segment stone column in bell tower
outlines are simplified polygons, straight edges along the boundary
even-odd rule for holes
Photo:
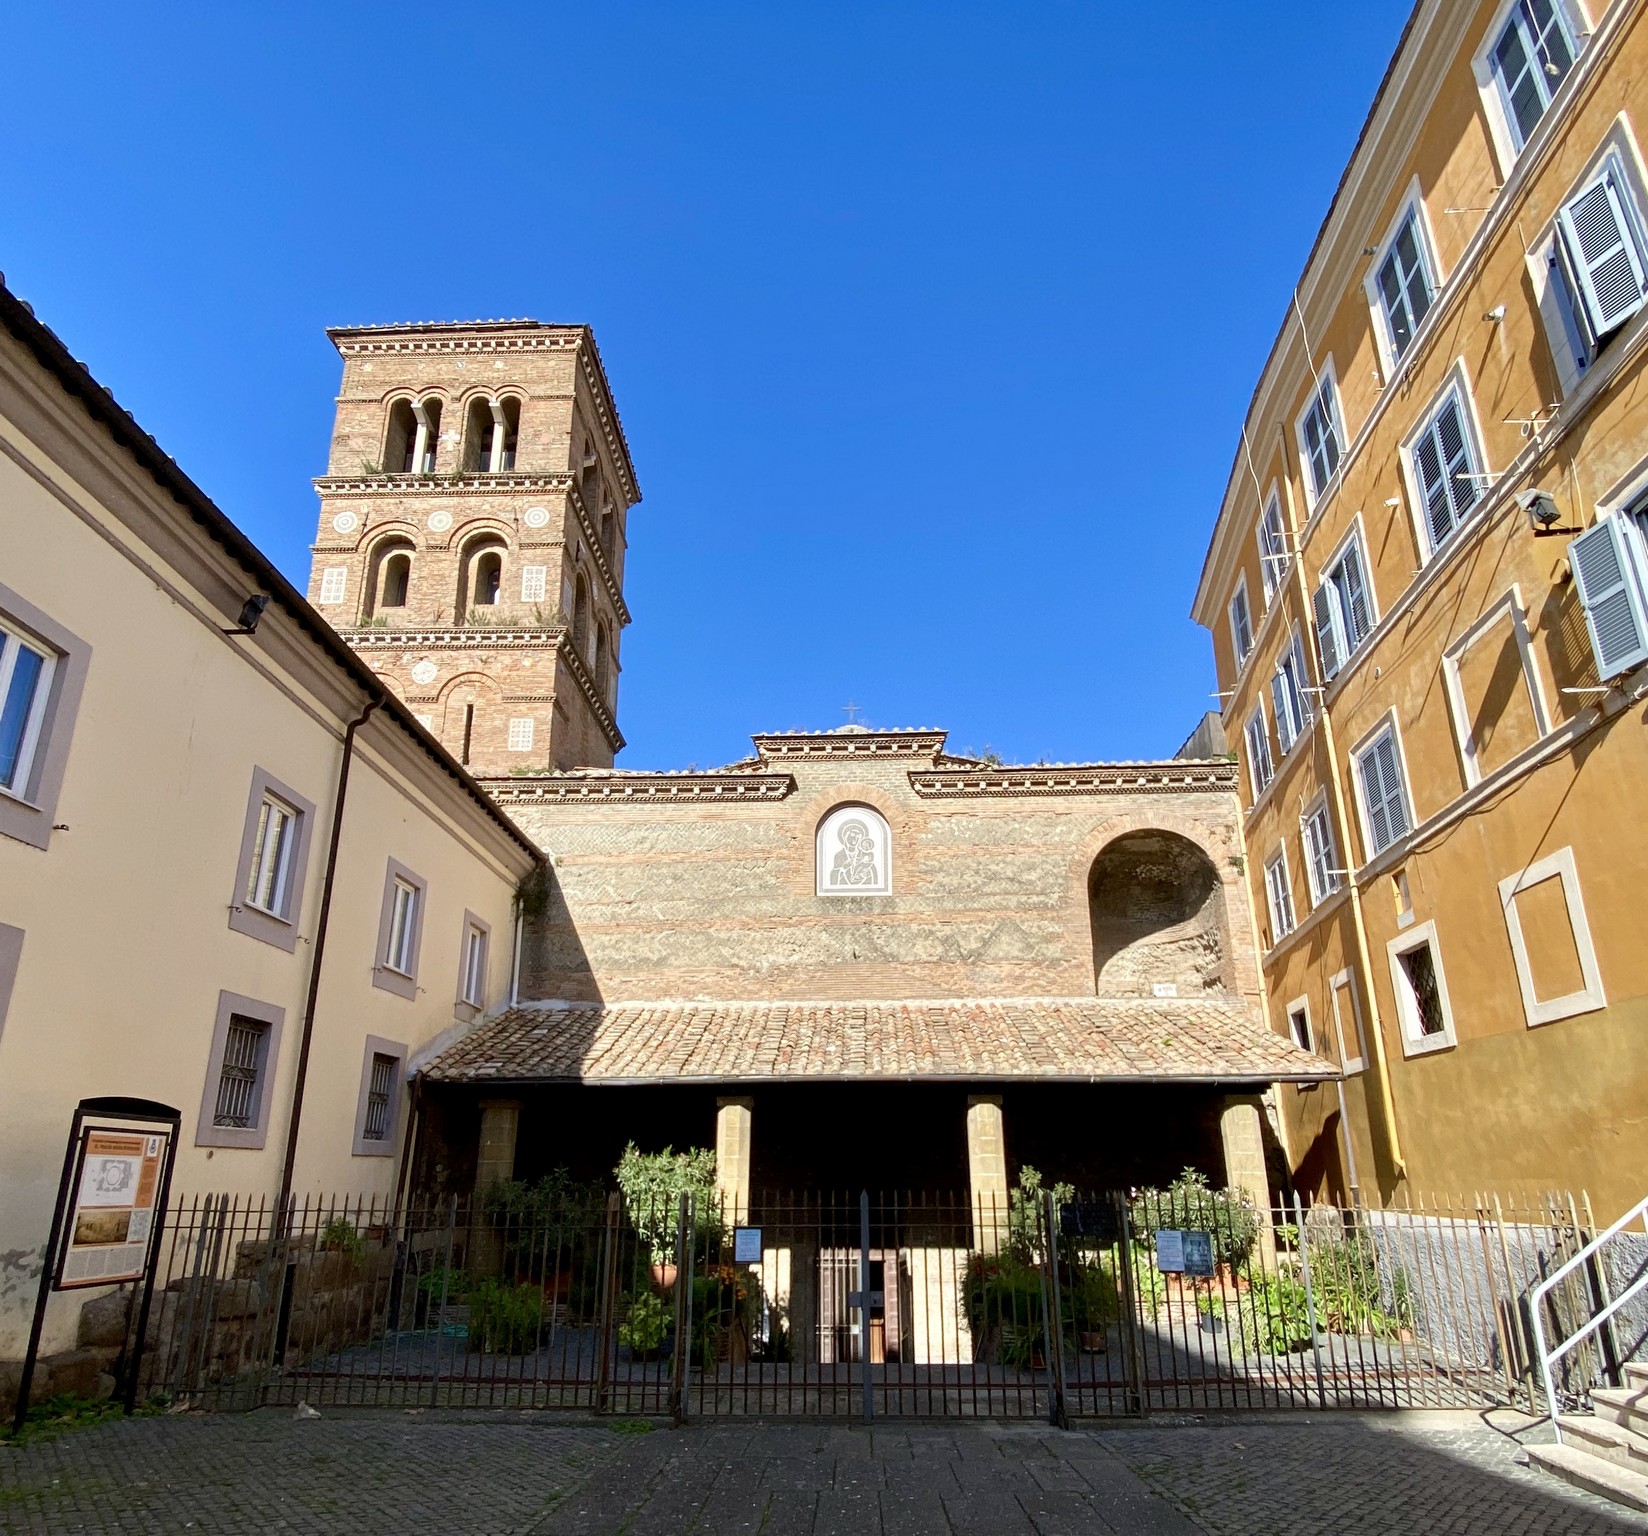
[[[521,320],[341,328],[328,331],[345,364],[327,472],[316,481],[321,503],[309,599],[442,744],[478,776],[504,778],[523,771],[610,766],[623,741],[616,719],[620,634],[630,620],[621,584],[627,515],[641,494],[594,339],[588,328]]]

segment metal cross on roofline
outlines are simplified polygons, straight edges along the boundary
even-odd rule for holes
[[[861,707],[850,700],[848,705],[843,707],[843,712],[848,715],[848,724],[856,723],[856,714],[861,712]]]

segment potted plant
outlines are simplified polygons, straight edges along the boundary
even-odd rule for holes
[[[663,1355],[668,1327],[668,1320],[663,1302],[656,1293],[643,1291],[630,1298],[626,1314],[618,1329],[619,1342],[629,1349],[631,1360],[646,1361],[658,1359]]]
[[[680,1195],[690,1194],[696,1214],[695,1225],[701,1230],[718,1228],[715,1188],[715,1155],[712,1149],[697,1148],[675,1153],[669,1146],[654,1154],[641,1153],[633,1142],[628,1144],[614,1172],[632,1225],[651,1256],[653,1283],[666,1291],[675,1284]]]
[[[1215,1296],[1210,1288],[1200,1290],[1197,1297],[1198,1325],[1201,1331],[1217,1335],[1225,1329],[1225,1310],[1222,1298]]]

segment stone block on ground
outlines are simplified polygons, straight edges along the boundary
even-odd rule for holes
[[[133,1293],[122,1290],[94,1297],[81,1308],[77,1330],[77,1343],[83,1347],[112,1347],[118,1349],[124,1344],[128,1327]]]

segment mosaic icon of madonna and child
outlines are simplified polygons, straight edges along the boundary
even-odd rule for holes
[[[876,887],[881,884],[876,858],[876,839],[867,821],[856,817],[844,820],[837,827],[838,850],[834,856],[829,877],[830,886],[837,888],[853,888]]]

